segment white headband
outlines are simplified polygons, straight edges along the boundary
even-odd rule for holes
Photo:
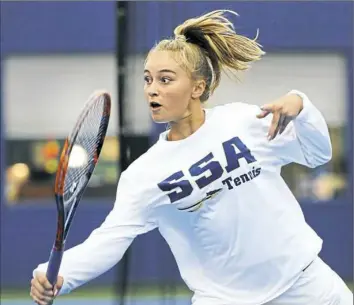
[[[207,55],[206,58],[208,64],[211,71],[212,76],[211,83],[212,84],[213,84],[215,79],[215,75],[214,70],[210,59]]]

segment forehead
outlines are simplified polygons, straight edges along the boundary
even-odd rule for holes
[[[165,69],[174,70],[172,71],[178,72],[182,70],[176,59],[176,55],[174,52],[168,51],[152,51],[148,56],[146,61],[145,64],[145,69],[149,70],[150,72],[154,72]]]

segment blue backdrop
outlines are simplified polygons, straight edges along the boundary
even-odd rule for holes
[[[348,119],[349,124],[346,149],[350,166],[352,169],[353,125],[351,116],[353,108],[353,56],[353,2],[250,2],[164,2],[131,2],[129,35],[136,38],[128,46],[129,52],[136,53],[146,52],[161,35],[170,36],[174,27],[186,18],[201,14],[212,9],[229,8],[236,10],[240,15],[237,27],[243,34],[254,36],[256,28],[260,28],[262,33],[260,41],[266,51],[307,50],[323,51],[327,50],[341,52],[348,58],[348,76],[349,104]],[[111,53],[115,51],[115,2],[1,2],[1,61],[7,56],[15,54],[71,53]],[[28,285],[32,270],[38,263],[47,259],[55,231],[55,215],[54,200],[47,204],[39,206],[35,203],[19,207],[11,207],[1,204],[1,282],[3,286]],[[347,279],[353,279],[353,225],[352,189],[347,197],[332,204],[303,204],[304,212],[307,220],[325,241],[322,256],[339,274]],[[180,280],[173,258],[160,235],[155,231],[135,240],[133,247],[132,272],[132,280]],[[98,200],[99,204],[81,205],[69,238],[68,247],[82,241],[87,237],[91,230],[100,224],[112,206],[112,202],[107,200]],[[1,127],[1,181],[4,182],[4,131]],[[114,270],[97,279],[97,283],[112,283]],[[350,186],[354,182],[350,173]],[[4,127],[2,117],[1,126]]]

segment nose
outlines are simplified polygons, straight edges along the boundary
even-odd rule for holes
[[[150,90],[148,93],[149,96],[152,97],[156,97],[158,94],[157,93]]]
[[[158,91],[156,87],[156,83],[155,85],[153,81],[148,87],[147,94],[148,92],[149,97],[154,97],[158,96]]]

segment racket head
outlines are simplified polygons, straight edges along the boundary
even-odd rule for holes
[[[55,185],[54,190],[58,216],[56,237],[54,245],[54,249],[59,251],[63,248],[70,225],[78,204],[82,196],[91,176],[98,161],[107,131],[111,110],[111,98],[109,93],[105,91],[97,91],[92,94],[86,103],[84,108],[81,112],[72,131],[65,141],[60,157],[55,180]]]

